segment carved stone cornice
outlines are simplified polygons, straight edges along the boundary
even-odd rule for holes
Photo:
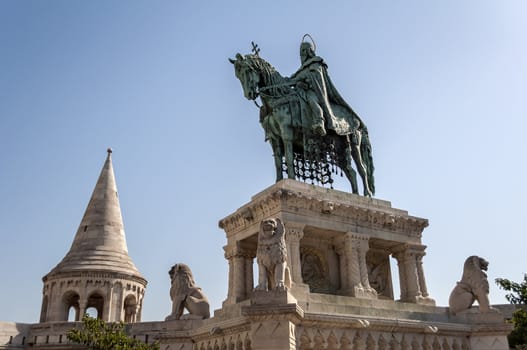
[[[227,245],[223,247],[224,251],[224,256],[227,260],[231,258],[237,257],[241,257],[249,259],[252,259],[256,257],[256,253],[255,250],[248,249],[240,245],[237,241],[235,245]]]
[[[398,233],[404,233],[412,236],[421,237],[422,232],[428,225],[428,220],[407,215],[405,211],[394,209],[388,205],[384,206],[373,203],[369,204],[362,198],[357,199],[354,195],[346,194],[350,198],[341,198],[342,194],[331,200],[323,197],[331,197],[331,193],[318,196],[306,192],[289,190],[279,187],[272,191],[272,187],[263,195],[257,196],[250,202],[232,214],[219,221],[219,227],[225,230],[228,236],[240,231],[273,215],[277,215],[281,211],[301,214],[307,216],[320,216],[362,227]]]
[[[425,255],[426,255],[425,251],[426,247],[425,245],[405,244],[401,244],[393,250],[392,253],[395,258],[399,260],[404,261],[409,258],[414,258],[421,259]]]
[[[219,221],[219,227],[225,230],[228,235],[232,232],[236,232],[264,219],[274,214],[279,207],[280,209],[281,203],[280,196],[273,195],[254,201],[239,209],[233,214]]]
[[[43,291],[44,295],[50,292],[50,285],[56,286],[60,290],[70,289],[76,291],[83,290],[94,287],[107,289],[112,288],[119,284],[122,286],[123,290],[131,290],[141,296],[144,296],[145,292],[145,286],[139,283],[124,279],[100,279],[78,278],[65,278],[62,279],[50,281],[44,284]]]
[[[357,233],[353,232],[347,232],[345,238],[346,241],[363,242],[368,242],[370,237],[367,235]]]
[[[247,306],[242,308],[242,314],[250,318],[253,322],[255,321],[276,320],[280,318],[286,319],[296,324],[300,322],[304,316],[304,312],[302,308],[296,303],[290,303],[292,304],[270,305],[255,305]]]
[[[70,271],[68,272],[63,272],[50,275],[51,274],[46,275],[42,279],[44,283],[55,281],[73,279],[91,280],[92,279],[115,280],[133,281],[146,287],[147,282],[144,278],[134,275],[129,275],[118,272],[110,272],[106,271],[102,272],[92,271]]]

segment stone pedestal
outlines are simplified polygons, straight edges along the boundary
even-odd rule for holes
[[[426,219],[410,216],[406,211],[393,208],[389,202],[323,188],[291,180],[283,180],[254,196],[251,201],[232,214],[220,221],[219,225],[227,234],[226,257],[229,262],[229,292],[225,304],[231,304],[249,299],[253,273],[252,262],[256,255],[259,225],[262,220],[269,218],[278,218],[284,223],[288,256],[287,262],[291,273],[293,287],[291,291],[299,301],[307,301],[309,293],[305,292],[347,296],[365,299],[394,299],[390,266],[390,255],[397,260],[399,268],[400,302],[435,305],[427,290],[422,259],[426,248],[421,241],[422,230],[429,224]]]
[[[238,306],[250,325],[247,335],[250,349],[364,349],[368,348],[419,349],[451,348],[468,349],[506,349],[506,335],[511,329],[500,314],[484,314],[472,311],[464,315],[451,316],[447,308],[436,307],[427,287],[423,260],[426,248],[421,239],[423,231],[428,225],[428,220],[409,215],[407,211],[393,208],[390,202],[360,196],[310,185],[291,180],[283,180],[252,197],[251,201],[220,221],[219,225],[227,235],[226,256],[230,266],[228,298],[224,301],[224,309],[229,309],[231,316]],[[250,288],[254,273],[249,267],[256,255],[260,222],[270,218],[279,218],[285,227],[285,243],[287,247],[287,264],[291,273],[291,287],[287,292],[267,291],[251,292]],[[391,276],[391,261],[396,261],[400,279],[394,282]],[[398,281],[401,296],[394,296],[392,285]]]
[[[256,290],[252,292],[250,300],[251,305],[262,305],[270,307],[285,305],[292,305],[297,303],[297,299],[288,291],[280,291],[276,290],[272,291],[258,291]]]
[[[251,323],[251,349],[256,350],[269,350],[282,349],[293,350],[297,349],[296,338],[296,328],[300,321],[304,317],[304,312],[298,305],[295,298],[288,291],[255,291],[251,297],[251,305],[242,309],[242,314],[248,317]]]

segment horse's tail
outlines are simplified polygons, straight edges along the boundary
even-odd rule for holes
[[[360,148],[362,161],[366,168],[367,173],[367,177],[369,188],[373,196],[375,194],[374,171],[374,167],[372,154],[372,150],[369,138],[368,131],[363,123],[361,130],[360,128],[361,134],[361,143]]]

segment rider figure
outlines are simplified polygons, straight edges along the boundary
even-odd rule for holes
[[[324,136],[326,133],[326,125],[333,130],[336,119],[334,115],[329,100],[327,83],[331,84],[327,72],[327,66],[321,57],[316,56],[313,44],[309,42],[302,42],[300,48],[301,67],[289,78],[294,82],[301,96],[307,103],[311,112],[312,124],[312,129],[317,135]]]

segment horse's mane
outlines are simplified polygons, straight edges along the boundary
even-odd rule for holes
[[[264,59],[258,55],[250,54],[251,55],[246,55],[246,59],[249,59],[253,68],[263,73],[264,80],[264,86],[268,86],[271,87],[269,91],[274,96],[278,95],[282,95],[291,93],[291,90],[284,77],[268,62]]]

